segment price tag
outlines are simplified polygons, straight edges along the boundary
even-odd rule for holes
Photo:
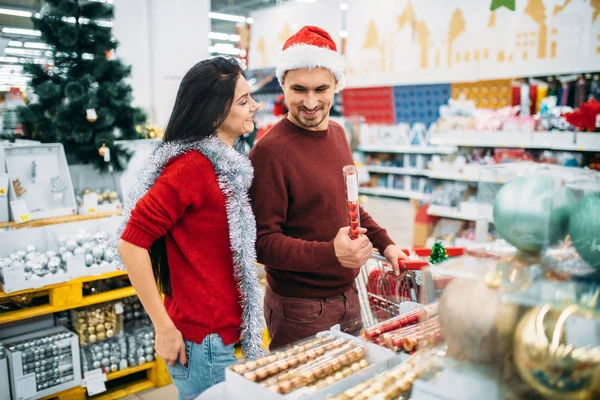
[[[122,314],[124,311],[123,304],[120,302],[119,302],[115,304],[115,313],[118,314]]]
[[[6,197],[8,193],[8,190],[9,178],[7,174],[0,174],[0,197]]]
[[[83,209],[84,209],[86,213],[92,213],[97,212],[98,206],[98,197],[97,193],[89,193],[83,196]]]
[[[82,385],[86,387],[89,397],[107,391],[105,383],[107,379],[105,374],[103,373],[102,369],[96,369],[84,373],[84,381]]]
[[[23,223],[31,220],[31,216],[28,209],[26,202],[23,200],[17,200],[15,201],[11,201],[10,204],[11,209],[16,223]]]

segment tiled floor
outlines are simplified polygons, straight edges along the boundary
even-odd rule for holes
[[[369,197],[364,207],[378,224],[387,229],[390,236],[399,246],[411,246],[412,242],[412,238],[414,215],[414,211],[411,205],[406,201],[384,198]],[[177,400],[177,389],[172,384],[161,388],[147,390],[125,398],[125,400]]]

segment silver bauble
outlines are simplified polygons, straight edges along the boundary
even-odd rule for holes
[[[68,251],[66,247],[67,246],[60,246],[58,250],[58,254],[60,255]]]
[[[106,367],[110,365],[110,362],[108,358],[103,358],[101,362],[101,365],[105,367]]]
[[[102,248],[99,246],[97,246],[92,249],[92,254],[94,258],[96,261],[100,261],[102,258],[104,252]]]
[[[109,262],[111,262],[112,261],[115,255],[115,253],[113,249],[111,248],[107,248],[104,252],[103,259]]]
[[[81,247],[87,252],[91,252],[92,247],[93,247],[91,243],[89,242],[84,242]]]
[[[149,346],[144,348],[144,352],[146,355],[153,354],[154,352],[154,351],[153,347]]]
[[[24,259],[26,257],[27,253],[25,250],[19,250],[16,252],[17,256],[21,259]]]
[[[67,251],[63,253],[62,252],[61,258],[62,256],[62,260],[66,262],[69,259],[73,257],[73,253],[71,251]]]
[[[152,362],[154,360],[154,356],[150,354],[146,355],[145,358],[146,362]]]
[[[81,231],[79,231],[73,238],[77,243],[81,245],[85,240],[85,233]]]
[[[11,262],[18,261],[21,259],[17,253],[11,253],[9,257],[11,261]]]
[[[78,247],[78,245],[77,241],[73,239],[69,239],[65,244],[65,246],[67,250],[72,252],[73,251]]]
[[[93,254],[87,253],[89,254],[85,254],[84,259],[85,265],[89,267],[93,265],[91,264],[94,264],[94,257],[91,255]]]
[[[85,251],[83,247],[80,246],[76,248],[75,249],[73,252],[74,255],[81,255],[85,254]]]
[[[116,364],[111,364],[110,367],[110,371],[113,372],[117,371],[118,369],[118,365]]]
[[[36,247],[33,245],[29,245],[25,247],[27,248],[25,249],[27,253],[32,253],[36,251]]]
[[[50,259],[55,258],[57,254],[56,251],[51,250],[47,250],[49,251],[46,251],[45,256],[49,258]]]
[[[138,365],[140,365],[140,366],[146,363],[146,358],[143,356],[142,356],[138,358]]]

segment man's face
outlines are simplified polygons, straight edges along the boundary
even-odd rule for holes
[[[287,105],[289,109],[288,118],[295,124],[304,129],[317,131],[327,129],[328,123],[329,112],[333,102],[336,86],[336,82],[334,76],[330,70],[322,68],[316,68],[312,69],[300,69],[288,71],[284,76],[283,89]]]

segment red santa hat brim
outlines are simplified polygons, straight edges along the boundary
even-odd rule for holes
[[[303,44],[290,46],[283,51],[276,69],[276,75],[281,85],[283,85],[284,76],[287,71],[298,69],[303,69],[324,68],[330,70],[333,74],[337,82],[336,92],[341,91],[345,86],[345,61],[342,55],[326,47],[318,47],[313,45]]]

